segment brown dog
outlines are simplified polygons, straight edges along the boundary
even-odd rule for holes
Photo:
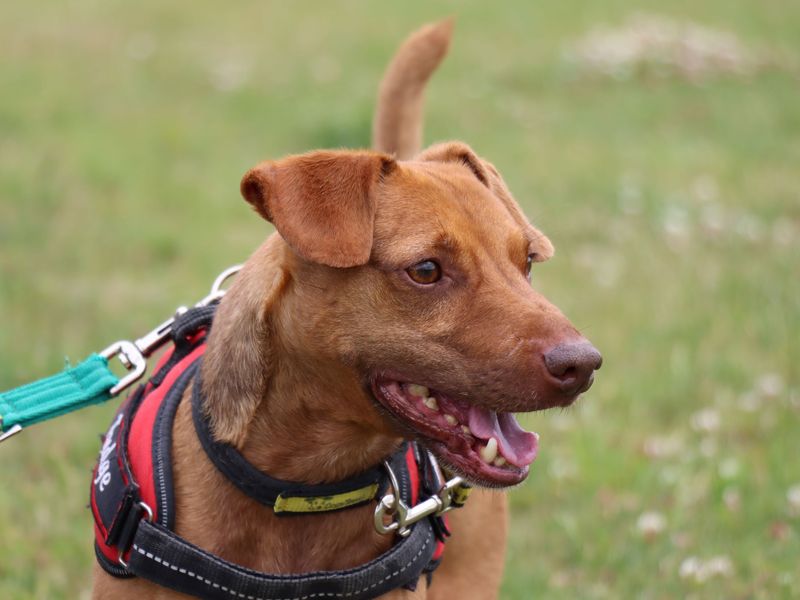
[[[453,471],[484,487],[503,487],[522,482],[537,451],[537,438],[519,427],[511,413],[568,405],[589,386],[601,357],[559,311],[529,285],[530,264],[548,259],[554,250],[546,237],[527,222],[496,169],[459,141],[437,145],[406,161],[418,146],[422,88],[446,49],[451,27],[446,23],[423,30],[403,46],[385,80],[376,123],[376,151],[320,151],[260,164],[245,175],[240,188],[246,200],[278,229],[249,259],[217,311],[202,370],[205,407],[215,438],[233,445],[257,468],[275,477],[312,484],[342,480],[380,463],[406,438],[419,440]],[[187,393],[178,410],[173,437],[177,532],[193,543],[230,561],[259,571],[289,573],[351,568],[369,561],[392,545],[393,537],[379,535],[373,528],[374,503],[336,513],[282,518],[236,489],[209,461],[198,442]],[[502,493],[478,490],[463,508],[450,513],[453,535],[430,590],[421,582],[416,591],[396,590],[386,598],[491,598],[497,596],[504,560],[506,504]],[[94,598],[170,598],[185,597],[140,579],[116,580],[97,568]]]

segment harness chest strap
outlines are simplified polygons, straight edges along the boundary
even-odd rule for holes
[[[203,598],[215,599],[245,598],[255,600],[298,600],[314,598],[342,598],[363,599],[372,598],[415,581],[429,563],[434,553],[435,538],[429,520],[418,523],[407,538],[403,538],[388,551],[367,564],[349,570],[310,573],[301,575],[273,575],[250,570],[225,561],[194,546],[162,526],[145,520],[140,523],[132,547],[128,568],[134,574],[169,588]]]

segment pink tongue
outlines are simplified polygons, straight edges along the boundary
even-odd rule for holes
[[[538,449],[538,435],[522,429],[511,413],[502,413],[498,416],[497,412],[472,405],[469,410],[469,428],[476,437],[486,440],[494,436],[497,440],[500,454],[510,463],[518,467],[523,467],[531,463],[537,455]]]

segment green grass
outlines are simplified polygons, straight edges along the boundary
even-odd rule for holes
[[[270,230],[237,196],[240,175],[260,159],[314,148],[367,145],[375,87],[394,46],[419,23],[453,13],[459,17],[452,54],[433,82],[428,99],[427,140],[462,138],[499,167],[528,214],[556,243],[556,259],[535,269],[534,282],[602,349],[606,362],[593,389],[575,408],[526,419],[542,435],[542,451],[527,483],[512,493],[513,525],[503,598],[787,598],[800,596],[800,518],[786,495],[800,480],[800,251],[800,108],[797,71],[774,69],[746,78],[719,77],[698,85],[675,78],[575,79],[561,60],[562,48],[597,23],[616,24],[641,9],[733,31],[745,44],[799,57],[800,6],[786,1],[612,2],[403,3],[309,2],[170,3],[77,1],[5,3],[0,23],[0,390],[55,372],[68,354],[74,361],[118,338],[138,336],[183,304],[199,299],[219,270],[246,257]],[[106,405],[38,426],[0,447],[0,598],[86,598],[92,558],[88,474],[113,407]],[[686,574],[693,557],[705,561],[727,556],[730,572],[701,582]],[[646,536],[636,524],[649,511],[662,515],[665,530]]]

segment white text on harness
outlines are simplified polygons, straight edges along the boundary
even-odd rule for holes
[[[110,468],[110,462],[109,458],[112,452],[116,449],[115,432],[122,420],[124,414],[119,414],[107,432],[101,449],[97,474],[94,480],[94,485],[98,487],[100,492],[103,492],[106,486],[110,481],[111,477]]]

